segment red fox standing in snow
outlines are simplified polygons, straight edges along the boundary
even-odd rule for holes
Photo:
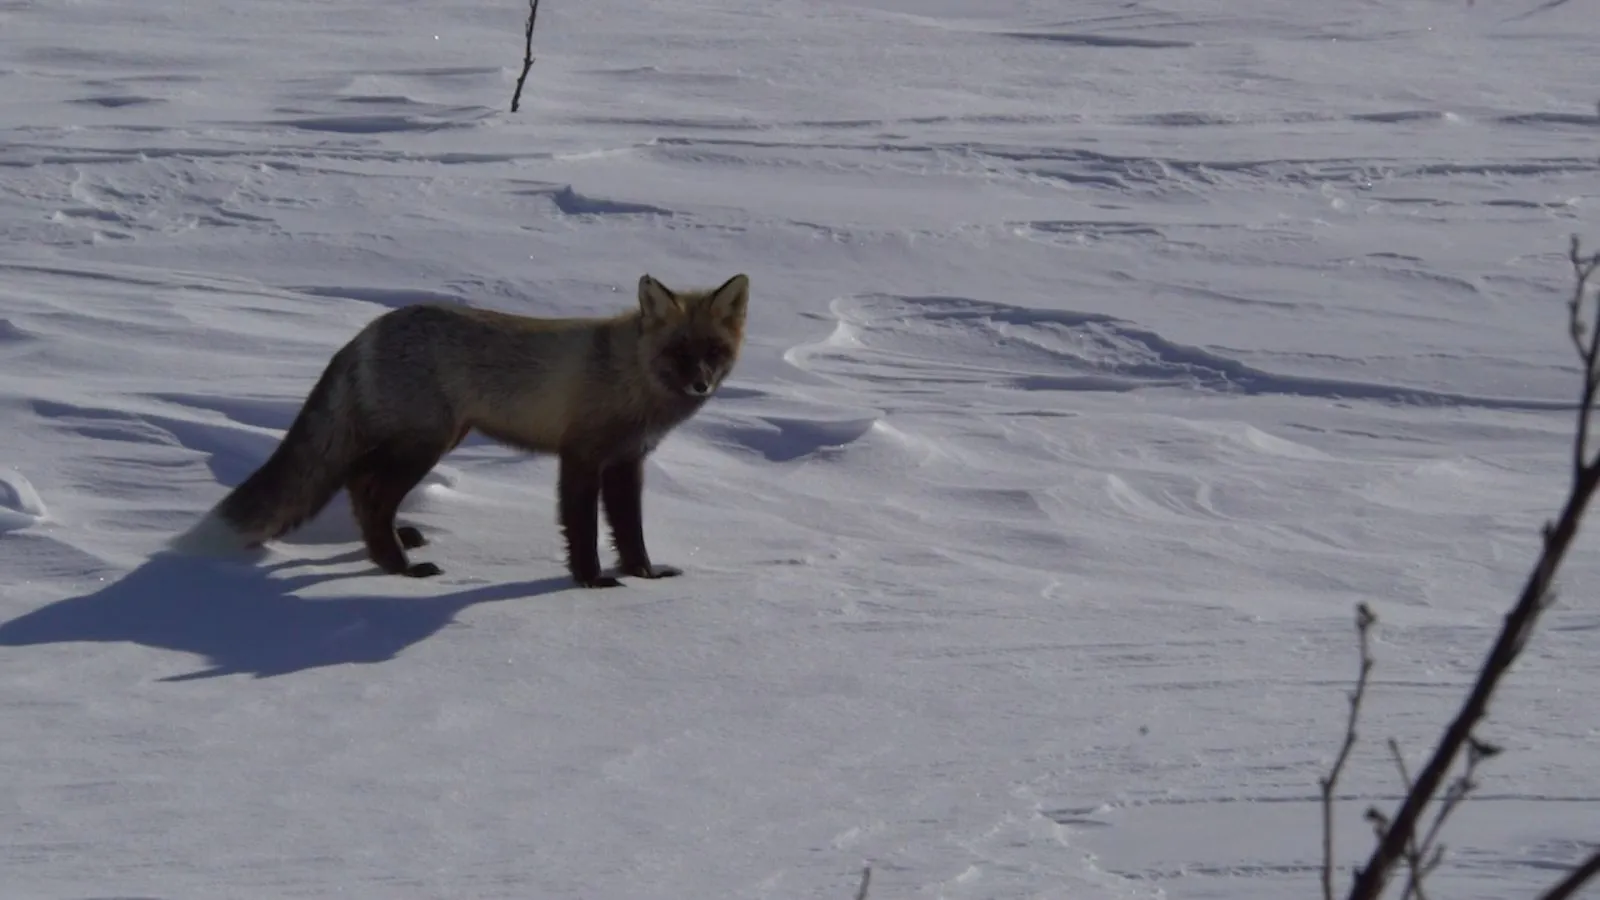
[[[341,488],[346,488],[370,558],[385,572],[423,578],[442,572],[434,563],[411,563],[405,551],[427,543],[416,527],[394,523],[399,503],[473,429],[520,450],[559,455],[558,511],[573,580],[585,587],[617,587],[618,579],[602,575],[597,547],[599,507],[603,503],[623,574],[651,579],[682,574],[680,569],[651,563],[644,543],[641,504],[644,459],[668,432],[697,412],[731,370],[741,349],[749,286],[747,275],[736,275],[715,289],[674,292],[647,274],[639,279],[638,309],[606,319],[541,319],[461,306],[417,305],[391,310],[370,323],[333,356],[279,446],[267,461],[182,538],[178,544],[251,546],[285,535],[321,510]]]

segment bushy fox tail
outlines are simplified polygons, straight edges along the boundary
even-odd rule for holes
[[[171,542],[175,549],[201,553],[251,547],[288,533],[322,510],[343,485],[349,469],[360,451],[361,424],[358,420],[354,390],[358,348],[349,345],[333,356],[279,445],[265,463],[223,499],[191,529]]]

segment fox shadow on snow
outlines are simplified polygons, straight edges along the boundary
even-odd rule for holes
[[[264,678],[327,666],[388,661],[447,626],[460,611],[476,604],[548,594],[572,586],[569,577],[480,586],[434,597],[363,596],[310,600],[294,596],[295,590],[339,577],[361,577],[367,573],[324,573],[273,578],[274,568],[192,557],[161,551],[122,579],[96,592],[59,601],[0,624],[0,646],[13,647],[70,642],[127,642],[204,656],[210,667],[160,680],[177,681],[245,673]]]

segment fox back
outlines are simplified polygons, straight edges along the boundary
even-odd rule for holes
[[[351,342],[358,350],[353,397],[362,417],[380,430],[476,428],[490,437],[532,452],[606,451],[609,445],[659,437],[701,407],[735,364],[742,344],[747,281],[742,276],[715,290],[673,293],[648,276],[641,279],[639,309],[615,317],[590,319],[543,319],[473,308],[420,305],[397,309],[377,319]]]

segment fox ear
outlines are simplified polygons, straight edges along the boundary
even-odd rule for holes
[[[749,277],[742,273],[734,276],[710,293],[709,304],[713,314],[726,321],[738,323],[742,323],[745,317],[749,293]]]
[[[659,320],[683,313],[682,305],[678,298],[670,289],[648,274],[643,274],[640,279],[638,289],[638,299],[641,310],[646,319]]]

